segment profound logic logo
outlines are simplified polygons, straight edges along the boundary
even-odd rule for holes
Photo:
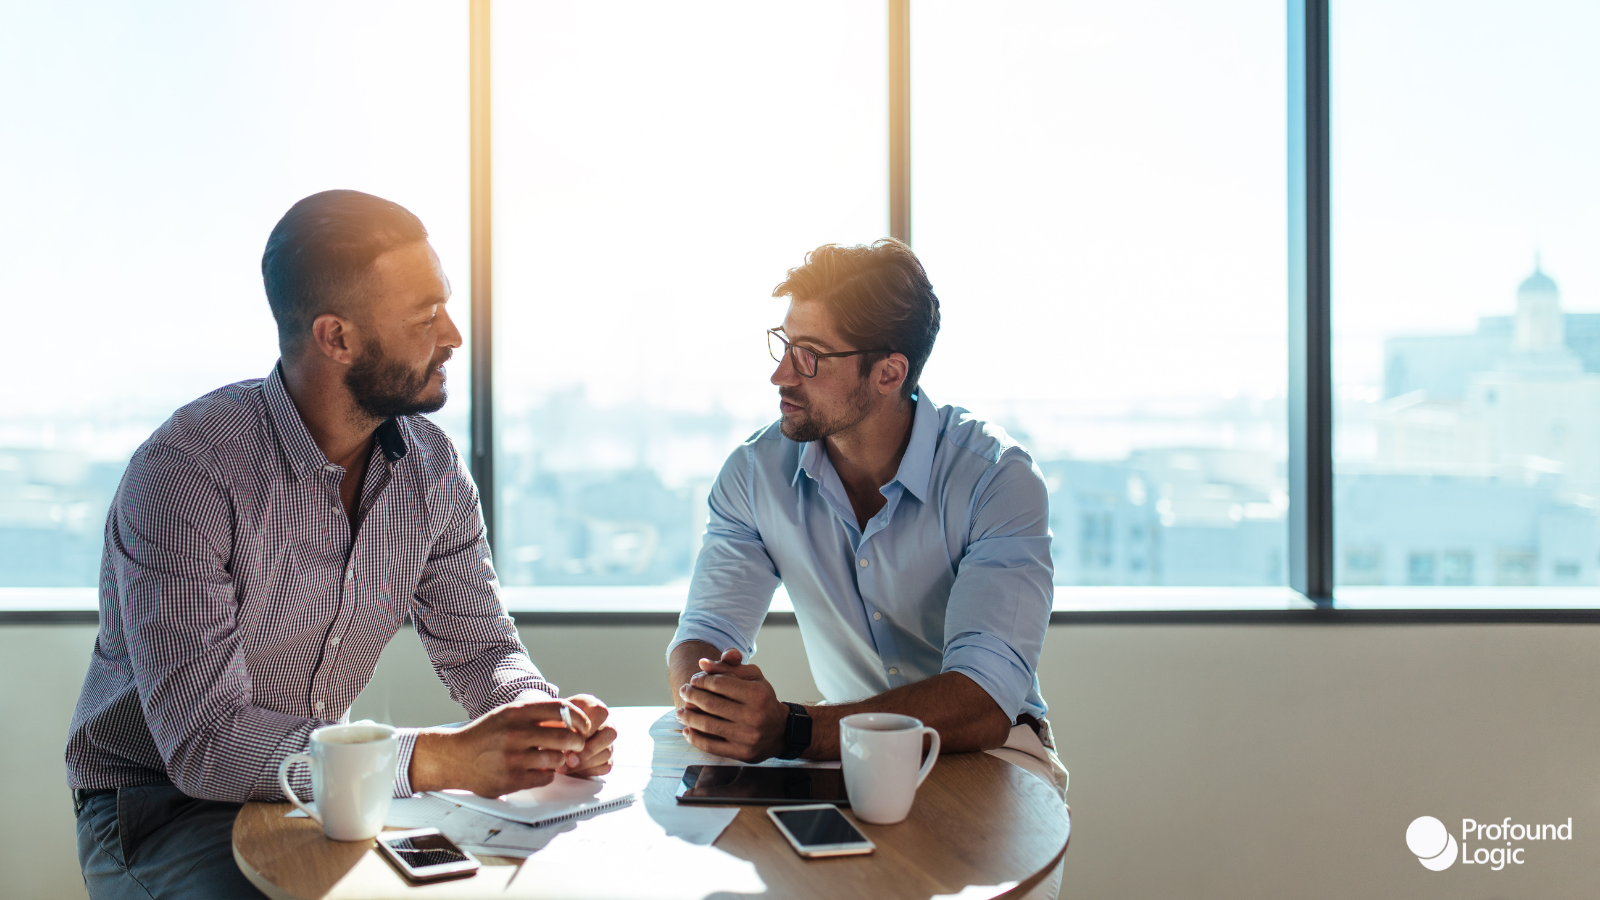
[[[1428,815],[1415,819],[1406,830],[1406,843],[1410,850],[1416,855],[1423,866],[1434,871],[1441,871],[1450,867],[1456,860],[1457,842],[1440,819]]]
[[[1472,819],[1463,819],[1459,861],[1465,865],[1487,865],[1494,871],[1502,871],[1509,864],[1522,865],[1526,863],[1524,842],[1550,840],[1570,841],[1572,837],[1572,820],[1570,816],[1565,824],[1514,824],[1508,816],[1501,822],[1480,823]],[[1424,816],[1414,820],[1406,830],[1406,844],[1424,867],[1434,871],[1444,871],[1458,861],[1458,842],[1439,818]],[[1469,837],[1504,845],[1471,847],[1467,842]]]

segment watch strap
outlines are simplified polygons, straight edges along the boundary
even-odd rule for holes
[[[789,759],[798,759],[809,749],[812,739],[812,720],[804,706],[798,703],[783,702],[790,709],[786,722],[784,736],[784,749],[778,758]]]

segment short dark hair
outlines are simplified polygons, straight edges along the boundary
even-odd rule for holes
[[[864,245],[846,246],[828,243],[809,252],[803,265],[788,271],[786,279],[773,289],[773,296],[819,301],[828,309],[844,337],[859,348],[888,348],[907,357],[908,370],[901,394],[907,398],[918,389],[921,371],[933,348],[940,326],[940,306],[923,266],[907,245],[889,237]],[[863,376],[883,354],[866,354],[859,358]]]
[[[346,309],[349,301],[359,294],[374,261],[389,249],[427,239],[428,232],[416,216],[396,203],[355,190],[330,190],[308,196],[293,205],[271,231],[262,260],[262,273],[268,301],[278,327],[280,351],[287,358],[300,352],[317,316]]]

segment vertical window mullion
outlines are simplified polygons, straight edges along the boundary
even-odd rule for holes
[[[1288,115],[1289,355],[1288,391],[1290,585],[1320,606],[1331,606],[1333,585],[1332,375],[1331,371],[1330,260],[1329,0],[1288,0]]]
[[[910,123],[910,0],[888,0],[889,180],[890,235],[910,245],[911,241]]]
[[[492,299],[491,131],[490,0],[470,0],[470,117],[471,325],[469,418],[470,422],[470,470],[478,488],[490,547],[494,547],[495,525],[495,505],[492,363],[493,336]]]

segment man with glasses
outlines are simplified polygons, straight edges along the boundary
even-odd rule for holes
[[[1046,486],[1030,455],[1001,429],[959,408],[936,405],[917,385],[940,326],[939,304],[921,264],[904,244],[887,238],[868,246],[820,246],[772,292],[791,301],[782,327],[768,331],[782,418],[750,438],[729,457],[710,495],[710,521],[679,627],[668,651],[669,680],[686,737],[698,749],[748,762],[769,758],[839,759],[839,719],[859,712],[891,712],[913,716],[939,730],[944,751],[990,750],[1020,764],[1064,792],[1068,776],[1056,755],[1035,673],[1052,608],[1052,572]],[[781,582],[793,602],[815,680],[828,701],[820,706],[782,702],[749,657],[775,590]]]

